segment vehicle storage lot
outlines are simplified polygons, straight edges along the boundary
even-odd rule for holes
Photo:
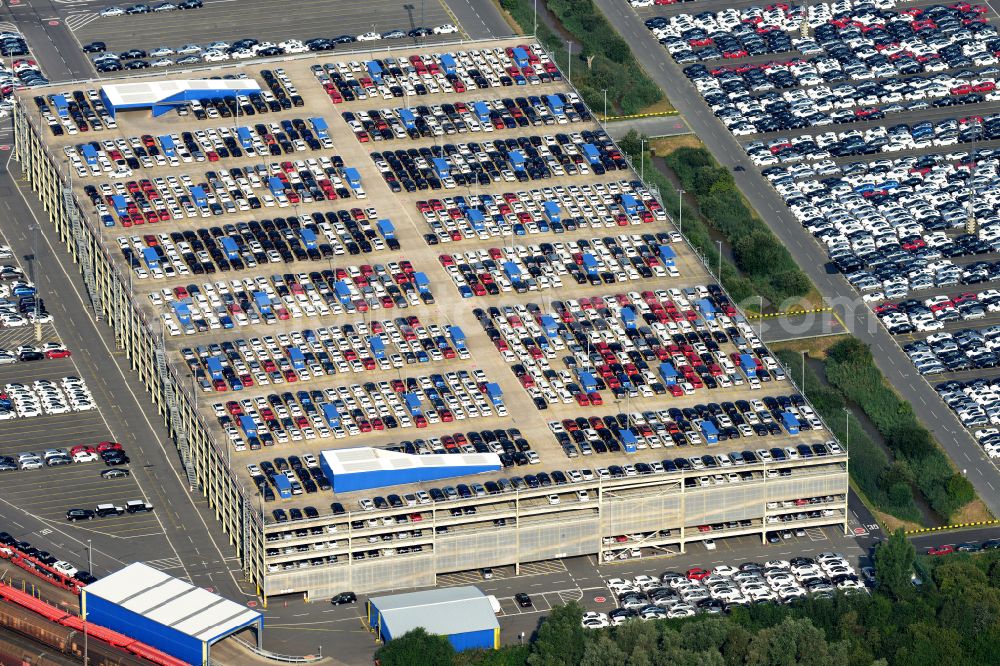
[[[229,2],[207,3],[201,9],[104,18],[97,17],[75,31],[75,35],[82,45],[96,40],[106,42],[110,51],[118,52],[130,49],[150,50],[163,46],[175,49],[187,44],[205,45],[217,41],[230,41],[248,38],[278,42],[290,39],[304,40],[316,37],[332,38],[342,34],[357,35],[371,31],[384,32],[396,29],[407,31],[420,25],[421,17],[420,5],[413,2],[414,10],[406,11],[404,3],[382,0],[371,2],[330,2],[326,0],[305,0],[277,5],[267,0],[240,0],[238,9]],[[453,22],[440,0],[431,0],[424,3],[423,26],[432,27]],[[413,38],[371,42],[374,49],[390,44],[397,47],[412,45]],[[426,43],[455,39],[458,35],[430,36],[422,38]],[[367,50],[368,42],[340,46],[352,50]]]
[[[804,41],[799,35],[800,11],[740,2],[734,10],[711,2],[640,8],[637,13],[687,75],[692,86],[734,135],[799,222],[812,232],[831,261],[827,269],[842,271],[903,347],[935,330],[954,333],[972,325],[981,329],[997,322],[988,308],[995,279],[991,265],[997,258],[992,227],[998,217],[990,193],[995,189],[996,105],[996,13],[987,5],[934,6],[930,3],[827,3],[808,7],[812,35]],[[926,352],[920,343],[908,348],[921,363],[921,372],[938,373],[933,380],[992,378],[996,373],[991,352],[966,334],[963,348],[944,339],[936,344],[948,363]],[[988,410],[992,406],[991,388],[958,386],[957,394],[974,394]],[[975,236],[964,233],[970,211],[981,229]],[[976,408],[958,413],[965,422],[982,422]],[[774,31],[787,35],[792,41],[774,48]],[[956,396],[955,386],[938,391]]]
[[[120,506],[127,500],[143,498],[143,494],[133,478],[103,479],[99,474],[107,468],[101,460],[33,470],[13,470],[2,473],[5,501],[28,511],[40,518],[58,523],[62,529],[74,529],[65,527],[65,515],[68,508],[92,508],[99,503],[112,502]],[[0,455],[15,455],[28,451],[39,453],[50,448],[68,448],[80,444],[95,444],[112,438],[98,410],[57,415],[49,415],[4,421],[0,429]],[[78,373],[70,358],[18,364],[0,367],[0,385],[15,382],[27,384],[38,379],[57,379]],[[148,536],[163,533],[152,513],[111,518],[85,523],[88,530],[117,537]]]

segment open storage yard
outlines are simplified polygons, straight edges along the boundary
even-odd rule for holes
[[[994,352],[998,208],[995,199],[1000,118],[996,113],[998,58],[997,16],[988,4],[945,4],[834,2],[799,7],[742,5],[728,9],[711,2],[693,10],[690,5],[662,6],[633,1],[637,13],[712,112],[738,140],[743,151],[792,214],[788,217],[813,235],[828,259],[828,271],[841,272],[922,374],[926,375],[991,458],[996,456],[994,378],[997,358]]]
[[[311,595],[433,585],[440,574],[594,553],[603,561],[660,553],[727,536],[752,535],[765,542],[783,530],[846,524],[846,455],[672,225],[660,204],[538,45],[509,41],[466,44],[460,52],[427,46],[353,62],[327,52],[310,58],[218,68],[218,91],[163,108],[163,116],[121,107],[125,89],[41,90],[22,99],[19,147],[34,174],[51,168],[45,149],[75,172],[72,188],[95,277],[94,294],[163,409],[184,435],[181,450],[241,553],[244,571],[265,596],[302,591]],[[135,90],[151,99],[167,91],[139,79]]]

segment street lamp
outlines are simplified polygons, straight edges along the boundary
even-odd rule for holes
[[[568,67],[567,72],[567,80],[571,85],[572,54],[572,50],[573,42],[567,39],[567,63]]]
[[[679,197],[678,206],[679,233],[683,234],[683,195],[687,192],[682,188],[678,188],[677,191]]]
[[[533,26],[532,35],[537,37],[537,0],[533,0]]]
[[[850,413],[847,407],[842,407],[845,414],[845,426],[846,430],[845,435],[845,444],[848,450],[850,450],[849,437],[849,419]]]
[[[762,295],[758,297],[760,302],[759,313],[759,338],[763,341],[762,329],[763,321],[763,297]]]
[[[645,159],[644,152],[645,138],[641,138],[640,163],[640,180],[644,182],[644,165]]]
[[[608,119],[607,104],[607,89],[602,89],[603,97],[604,108],[603,121],[606,123]]]
[[[717,239],[716,243],[718,247],[719,256],[718,265],[718,270],[717,277],[721,285],[722,277],[722,260],[723,256],[722,241]]]

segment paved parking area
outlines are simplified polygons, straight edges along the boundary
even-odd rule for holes
[[[27,508],[39,519],[65,524],[65,511],[72,507],[92,508],[101,503],[109,502],[121,505],[127,500],[144,498],[143,493],[134,478],[104,479],[99,474],[106,468],[102,462],[72,464],[61,467],[5,472],[3,478],[3,501],[15,506]],[[40,452],[49,448],[67,448],[79,444],[95,445],[99,442],[112,439],[107,425],[98,410],[57,415],[49,415],[5,421],[0,429],[0,455],[13,455],[27,451]],[[135,514],[80,524],[73,527],[120,538],[147,537],[163,533],[154,514]],[[17,364],[0,368],[0,384],[15,382],[27,384],[39,379],[56,380],[79,372],[70,358]]]
[[[162,46],[174,48],[191,43],[203,45],[216,41],[229,41],[248,38],[278,42],[290,39],[330,38],[343,34],[357,35],[371,31],[382,32],[398,29],[406,31],[419,26],[431,27],[454,22],[441,0],[425,0],[409,3],[381,0],[358,2],[311,0],[277,4],[269,0],[239,0],[238,15],[234,10],[233,0],[208,1],[202,9],[105,18],[99,17],[96,10],[71,10],[65,21],[81,44],[104,40],[112,52],[136,48],[148,50]],[[412,45],[413,39],[373,41],[375,49],[391,44],[398,47]],[[423,37],[427,43],[456,39],[460,34]],[[349,50],[364,50],[369,43],[346,44]]]

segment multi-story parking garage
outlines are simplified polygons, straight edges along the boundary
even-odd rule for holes
[[[847,459],[668,220],[666,214],[539,48],[508,41],[396,51],[368,60],[318,55],[187,74],[251,78],[238,99],[203,89],[168,100],[141,100],[158,110],[108,110],[98,83],[21,94],[15,116],[16,158],[80,268],[95,313],[108,323],[175,438],[190,484],[204,494],[263,596],[431,586],[442,573],[587,554],[614,559],[670,553],[709,539],[823,525],[846,525]],[[517,335],[530,322],[542,335]],[[580,209],[580,193],[594,205]]]

